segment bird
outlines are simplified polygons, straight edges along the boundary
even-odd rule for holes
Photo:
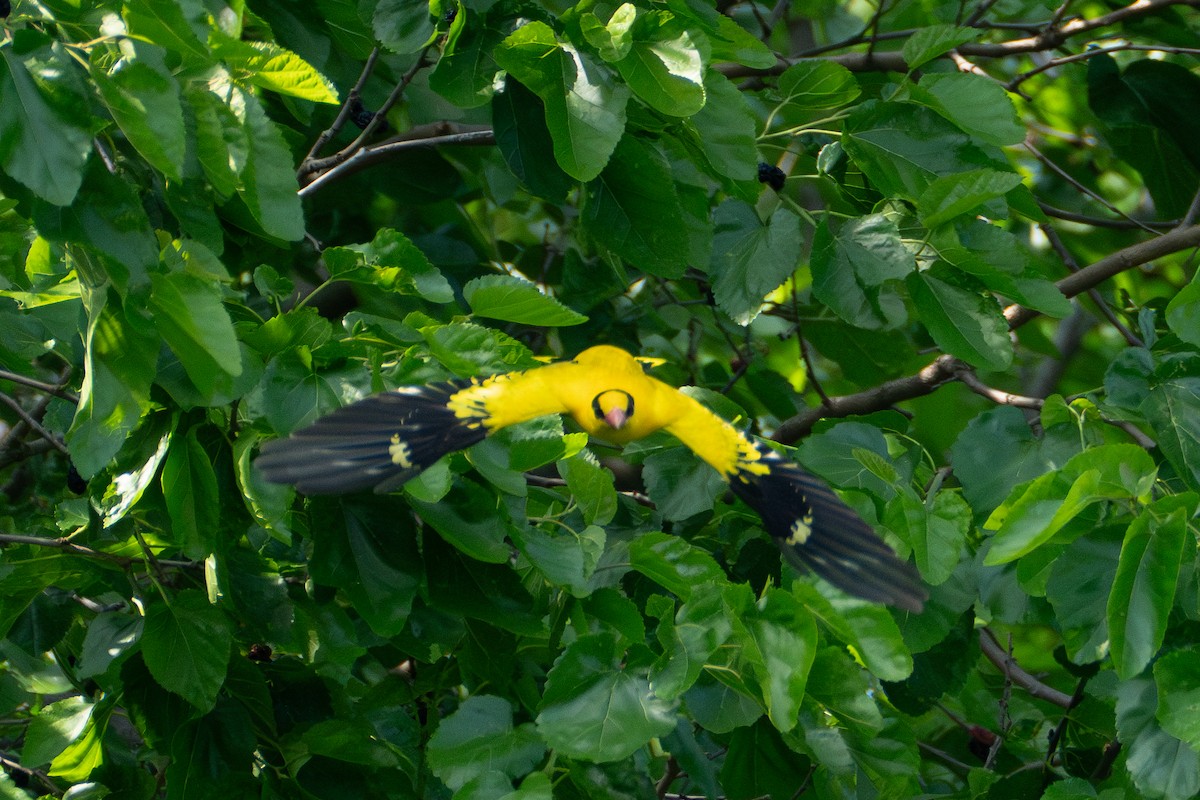
[[[695,399],[648,374],[641,361],[619,347],[598,344],[571,358],[521,371],[400,388],[375,394],[336,410],[288,436],[266,442],[254,464],[269,482],[294,485],[302,494],[342,494],[371,489],[379,493],[391,492],[451,452],[469,447],[502,428],[548,415],[567,414],[590,436],[620,446],[662,430],[675,437],[720,474],[735,495],[760,516],[765,529],[793,565],[812,572],[853,596],[919,613],[928,595],[913,564],[899,558],[884,540],[822,480],[768,446],[749,437]]]

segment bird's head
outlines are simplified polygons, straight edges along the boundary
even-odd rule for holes
[[[615,389],[610,389],[597,394],[592,401],[592,408],[596,419],[603,422],[607,427],[613,430],[621,430],[627,423],[634,413],[634,400],[631,394],[623,390]]]

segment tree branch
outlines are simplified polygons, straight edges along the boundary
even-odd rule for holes
[[[374,146],[364,147],[319,176],[298,191],[301,197],[307,196],[329,183],[394,157],[397,153],[413,149],[457,145],[485,146],[495,144],[494,132],[488,127],[463,126],[453,123],[437,123],[436,129],[450,131],[440,135],[428,135],[427,129],[421,130],[418,136],[414,136],[415,130]]]
[[[836,397],[792,417],[782,423],[773,437],[775,441],[790,444],[807,435],[818,420],[866,414],[889,407],[899,402],[927,395],[954,378],[961,362],[949,355],[942,355],[914,375],[892,380],[862,392]],[[1179,228],[1161,236],[1126,247],[1058,281],[1055,286],[1068,298],[1084,292],[1123,271],[1139,266],[1157,258],[1192,247],[1200,246],[1200,224],[1184,228]],[[1038,316],[1039,312],[1014,304],[1003,311],[1010,329],[1014,330]]]
[[[1034,698],[1044,700],[1065,709],[1072,708],[1072,697],[1043,683],[1020,667],[999,644],[992,633],[986,628],[981,628],[979,634],[980,649],[989,660],[1015,684],[1023,688]]]

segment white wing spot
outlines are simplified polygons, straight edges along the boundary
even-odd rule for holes
[[[795,546],[805,544],[811,535],[813,518],[811,510],[802,517],[794,521],[790,527],[790,535],[787,540],[787,544]]]
[[[402,468],[411,468],[413,465],[411,461],[411,450],[408,444],[402,441],[398,433],[391,436],[391,443],[388,448],[389,455],[393,463]]]

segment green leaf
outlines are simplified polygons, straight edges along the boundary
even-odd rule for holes
[[[1168,800],[1190,800],[1200,792],[1200,754],[1186,744],[1161,728],[1154,717],[1160,701],[1155,683],[1147,677],[1134,677],[1122,681],[1117,685],[1116,722],[1117,735],[1122,743],[1128,770],[1140,795]]]
[[[733,629],[732,641],[741,646],[742,655],[762,688],[763,698],[771,721],[780,731],[787,732],[797,724],[798,713],[817,648],[817,629],[813,618],[794,596],[783,590],[768,587],[757,603],[752,603],[746,586],[736,583],[724,592],[728,613]]]
[[[205,713],[213,708],[225,678],[233,637],[229,620],[221,610],[211,605],[203,593],[196,590],[184,590],[175,595],[169,602],[156,602],[147,607],[145,627],[142,638],[142,652],[146,665],[156,682],[168,690],[180,696]]]
[[[902,302],[889,284],[910,274],[915,266],[914,258],[903,245],[895,222],[878,213],[850,220],[838,226],[831,226],[823,219],[814,236],[811,260],[813,295],[841,318],[855,326],[876,330],[893,328],[904,322],[906,314]]]
[[[461,108],[473,108],[487,103],[492,97],[496,74],[499,69],[492,55],[495,48],[505,37],[505,32],[491,25],[488,20],[470,8],[459,9],[452,25],[441,57],[429,78],[429,87]]]
[[[744,94],[725,76],[713,69],[705,75],[704,86],[707,99],[703,107],[682,124],[694,130],[694,137],[702,150],[708,163],[717,174],[732,180],[750,180],[754,178],[757,155],[755,142],[756,128],[755,119]]]
[[[790,66],[779,76],[777,88],[784,101],[798,109],[807,110],[821,110],[841,107],[851,102],[862,93],[854,74],[840,64],[818,60],[804,60]]]
[[[1084,537],[1072,543],[1053,564],[1046,585],[1046,597],[1053,608],[1061,628],[1068,657],[1076,664],[1089,664],[1103,659],[1109,651],[1106,605],[1116,572],[1120,550],[1120,542],[1108,539],[1097,541],[1091,537]]]
[[[233,379],[242,372],[241,354],[231,320],[223,305],[221,289],[214,282],[185,272],[172,272],[152,275],[150,305],[163,338],[179,358],[193,383],[206,398],[230,390]]]
[[[211,63],[211,57],[207,42],[210,28],[206,22],[207,12],[201,0],[129,0],[124,6],[123,15],[131,34],[141,37],[182,56],[193,62]]]
[[[476,482],[463,480],[457,483],[446,496],[435,503],[413,500],[414,506],[424,521],[440,533],[444,539],[472,558],[489,563],[499,564],[507,562],[511,555],[510,545],[504,540],[509,530],[495,495]]]
[[[1162,645],[1175,594],[1184,545],[1189,536],[1187,525],[1200,499],[1195,493],[1188,493],[1165,497],[1144,507],[1128,528],[1122,547],[1116,575],[1108,601],[1107,614],[1113,664],[1118,676],[1126,680],[1140,674]]]
[[[1166,309],[1166,321],[1170,328],[1181,339],[1191,345],[1200,347],[1200,276],[1194,276],[1192,282],[1182,288],[1169,302]]]
[[[91,678],[105,674],[113,664],[123,662],[139,643],[143,629],[144,617],[118,612],[103,612],[88,623],[76,674],[80,678]]]
[[[196,154],[204,174],[217,196],[223,200],[233,195],[240,186],[242,170],[248,161],[250,149],[249,135],[231,108],[214,94],[206,89],[191,87],[184,93],[195,122]]]
[[[906,39],[902,49],[902,53],[909,70],[915,70],[927,62],[965,43],[972,41],[980,35],[980,31],[975,28],[944,24],[942,25],[930,25],[919,29]]]
[[[531,22],[518,29],[501,43],[493,53],[498,63],[541,98],[545,105],[546,121],[553,142],[555,157],[565,172],[580,181],[589,181],[598,176],[607,163],[623,133],[625,124],[625,108],[630,95],[628,87],[614,81],[611,74],[572,46],[558,42],[551,28],[543,22]]]
[[[676,721],[672,706],[655,696],[642,672],[620,664],[622,654],[613,635],[608,632],[580,636],[565,649],[548,674],[537,724],[538,732],[550,747],[565,756],[598,762],[613,761],[626,758],[653,738],[663,736],[675,728]]]
[[[63,209],[43,203],[34,205],[34,220],[39,233],[48,240],[64,245],[87,245],[73,261],[83,286],[100,287],[110,283],[122,297],[131,292],[141,293],[148,285],[148,274],[160,264],[160,247],[144,206],[133,185],[107,170],[99,158],[89,164],[84,183],[71,206]],[[88,303],[98,302],[98,297],[84,297]]]
[[[1001,564],[1026,554],[1050,539],[1089,505],[1103,500],[1137,497],[1148,493],[1156,474],[1156,468],[1148,454],[1136,445],[1107,445],[1087,450],[1073,457],[1060,471],[1048,473],[1013,491],[1008,500],[993,512],[986,525],[997,530],[992,547],[985,560],[986,564]]]
[[[963,131],[980,140],[998,146],[1009,146],[1021,143],[1026,136],[1026,129],[1018,116],[1012,101],[1002,86],[990,78],[969,73],[925,73],[917,85],[910,87],[910,96],[912,100],[933,110]]]
[[[323,255],[332,277],[366,284],[398,294],[415,294],[433,303],[448,303],[454,300],[454,291],[445,277],[430,261],[428,257],[405,234],[390,228],[380,228],[370,243],[343,247],[326,248]]]
[[[175,437],[163,464],[161,483],[174,538],[184,554],[192,560],[201,561],[213,552],[219,520],[220,502],[217,480],[211,459],[197,438],[197,428],[191,428],[186,437]]]
[[[475,315],[510,322],[549,327],[560,327],[580,324],[587,321],[587,317],[572,310],[556,299],[544,293],[533,283],[510,275],[489,275],[473,279],[463,286],[463,296]]]
[[[21,763],[28,768],[37,768],[49,763],[82,735],[95,710],[95,705],[79,696],[71,696],[46,705],[29,723],[21,756]]]
[[[891,613],[885,607],[846,597],[832,601],[822,595],[812,583],[804,581],[794,581],[791,587],[792,593],[816,619],[829,628],[838,639],[848,645],[871,673],[882,680],[899,681],[908,678],[913,670],[913,658]]]
[[[78,110],[87,107],[87,101],[76,94],[73,82],[68,79],[73,73],[72,65],[63,62],[63,56],[57,53],[40,62],[25,63],[14,54],[14,46],[0,48],[0,166],[5,174],[25,185],[41,198],[58,206],[66,206],[73,200],[83,181],[85,163],[91,150],[91,135],[85,128],[77,126]]]
[[[1035,437],[1022,411],[1010,406],[1003,406],[983,412],[970,421],[951,448],[951,457],[955,466],[955,474],[962,484],[964,496],[977,514],[988,513],[1002,503],[1016,485],[1027,482],[1049,470],[1062,466],[1081,449],[1077,430],[1061,437],[1051,430],[1044,438]]]
[[[870,678],[851,658],[844,648],[829,646],[821,649],[816,656],[807,687],[808,696],[822,705],[826,712],[847,728],[859,735],[872,738],[883,728],[884,722],[871,691]]]
[[[651,679],[657,695],[665,700],[673,700],[695,684],[713,653],[728,641],[733,631],[722,596],[722,584],[711,582],[694,590],[688,601],[680,606],[673,618],[668,615],[661,619],[657,631],[657,638],[663,649],[662,657],[656,662],[651,673]]]
[[[511,171],[534,195],[560,203],[574,183],[553,158],[548,157],[552,144],[542,101],[519,81],[510,76],[504,83],[504,89],[492,97],[492,121],[497,147]]]
[[[592,12],[584,12],[580,17],[580,27],[585,39],[598,51],[602,59],[610,63],[619,61],[628,55],[632,47],[632,28],[638,16],[637,8],[630,3],[624,3],[613,12],[607,23],[601,23],[600,19]]]
[[[1200,746],[1200,647],[1193,645],[1166,654],[1154,664],[1153,672],[1158,694],[1158,705],[1156,716],[1164,731],[1188,744],[1195,750]]]
[[[633,30],[634,34],[628,54],[615,63],[616,68],[637,97],[653,109],[667,115],[687,118],[705,106],[704,65],[700,51],[690,32],[666,14],[652,12],[640,16]]]
[[[552,533],[538,528],[530,527],[512,530],[511,535],[519,550],[546,578],[553,585],[567,587],[575,597],[584,597],[590,593],[589,582],[604,552],[606,537],[604,529],[596,525],[591,525],[579,532]]]
[[[689,244],[681,204],[664,154],[657,146],[639,138],[626,136],[616,147],[600,175],[588,185],[582,219],[588,236],[622,259],[651,274],[670,279],[681,276],[686,268]]]
[[[462,556],[460,552],[446,543],[440,536],[427,536],[422,539],[430,604],[446,613],[461,615],[489,623],[500,629],[527,636],[544,636],[546,625],[541,612],[535,608],[532,596],[508,564],[484,564]]]
[[[241,703],[224,699],[212,713],[176,726],[168,746],[161,749],[170,759],[163,776],[167,788],[165,800],[191,800],[198,795],[203,800],[219,800],[223,797],[245,796],[261,789],[250,773],[255,747],[255,733],[250,715]]]
[[[85,369],[89,378],[83,385],[79,406],[67,437],[73,463],[84,477],[91,477],[112,459],[149,407],[151,384],[155,375],[159,341],[145,335],[131,325],[113,292],[107,304],[102,297],[93,298],[92,303],[101,302],[100,307],[90,310],[85,345]]]
[[[129,49],[138,57],[121,59],[110,71],[100,67],[102,49],[94,50],[90,73],[114,119],[130,142],[149,163],[169,178],[181,181],[185,151],[185,126],[179,85],[163,62],[163,54],[151,45],[133,43]]]
[[[1200,98],[1200,81],[1182,66],[1143,59],[1134,62],[1122,74],[1112,56],[1102,53],[1088,60],[1087,95],[1089,105],[1102,124],[1102,129],[1113,150],[1141,174],[1160,214],[1167,217],[1184,214],[1190,203],[1196,181],[1200,178],[1200,151],[1193,134],[1199,119],[1193,106]]]
[[[1149,394],[1142,402],[1141,409],[1152,428],[1156,439],[1163,454],[1186,485],[1194,490],[1200,490],[1200,378],[1186,375],[1172,375],[1156,382]]]
[[[630,564],[634,569],[685,600],[690,598],[694,587],[707,581],[725,582],[725,574],[709,554],[691,545],[683,539],[669,534],[653,532],[642,535],[633,541],[629,546]]]
[[[386,49],[398,54],[407,54],[419,51],[432,39],[435,29],[428,0],[381,0],[375,7],[372,24],[375,36]]]
[[[904,103],[868,101],[857,107],[845,121],[841,143],[845,151],[880,192],[914,202],[937,177],[973,170],[986,166],[1004,170],[1005,164],[991,164],[961,130],[928,108]]]
[[[812,761],[806,756],[789,747],[776,728],[765,719],[760,719],[752,725],[738,729],[731,736],[720,774],[722,788],[732,797],[745,798],[769,797],[774,798],[790,797],[796,793],[803,780],[813,769]]]
[[[373,631],[382,636],[394,636],[404,628],[420,583],[420,560],[415,541],[416,534],[407,514],[397,513],[403,506],[396,498],[352,496],[344,498],[313,501],[311,508],[314,528],[323,532],[316,540],[310,569],[313,581],[341,588]]]
[[[762,222],[753,207],[740,200],[730,199],[722,203],[714,213],[713,251],[710,272],[713,278],[713,290],[718,306],[738,324],[747,325],[758,316],[766,296],[780,286],[796,269],[803,242],[799,219],[793,211],[780,206],[766,223]]]
[[[331,82],[306,61],[295,53],[271,42],[220,39],[213,54],[227,63],[235,78],[277,93],[317,103],[335,104],[339,102],[336,89]]]
[[[911,274],[906,282],[920,319],[941,349],[978,367],[991,370],[1005,370],[1012,363],[1013,347],[1008,334],[1008,325],[998,304],[991,296],[961,288],[945,281],[926,271]]]
[[[960,216],[976,210],[983,204],[1003,195],[1022,182],[1018,173],[983,169],[940,178],[932,182],[918,199],[917,208],[920,219],[930,229],[948,222]]]
[[[247,161],[241,172],[241,184],[239,194],[254,218],[268,235],[287,241],[297,241],[304,236],[304,220],[292,158],[279,129],[268,117],[258,98],[247,92],[235,91],[234,95],[241,101],[240,117],[246,133],[249,146]]]
[[[429,768],[451,789],[461,788],[469,781],[489,771],[499,771],[511,779],[526,775],[542,758],[545,748],[531,724],[526,723],[514,728],[512,706],[504,698],[488,695],[476,695],[466,699],[457,710],[441,721],[427,745]]]
[[[584,451],[558,462],[557,467],[560,474],[566,481],[568,489],[578,504],[586,523],[590,525],[604,525],[611,521],[617,512],[618,502],[615,490],[613,473],[602,467],[595,461],[595,457]]]
[[[933,499],[932,506],[907,493],[901,493],[888,504],[884,522],[912,547],[918,568],[924,580],[932,585],[940,585],[950,577],[960,560],[970,530],[972,510],[958,492],[941,491]]]
[[[727,15],[720,13],[717,17],[717,30],[707,32],[712,50],[710,59],[712,63],[727,61],[737,63],[756,69],[767,70],[775,66],[779,60],[770,48]]]
[[[698,514],[711,511],[717,497],[726,491],[727,484],[713,468],[698,458],[688,448],[676,447],[652,454],[645,459],[643,474],[647,492],[664,518],[671,521],[682,521]]]

